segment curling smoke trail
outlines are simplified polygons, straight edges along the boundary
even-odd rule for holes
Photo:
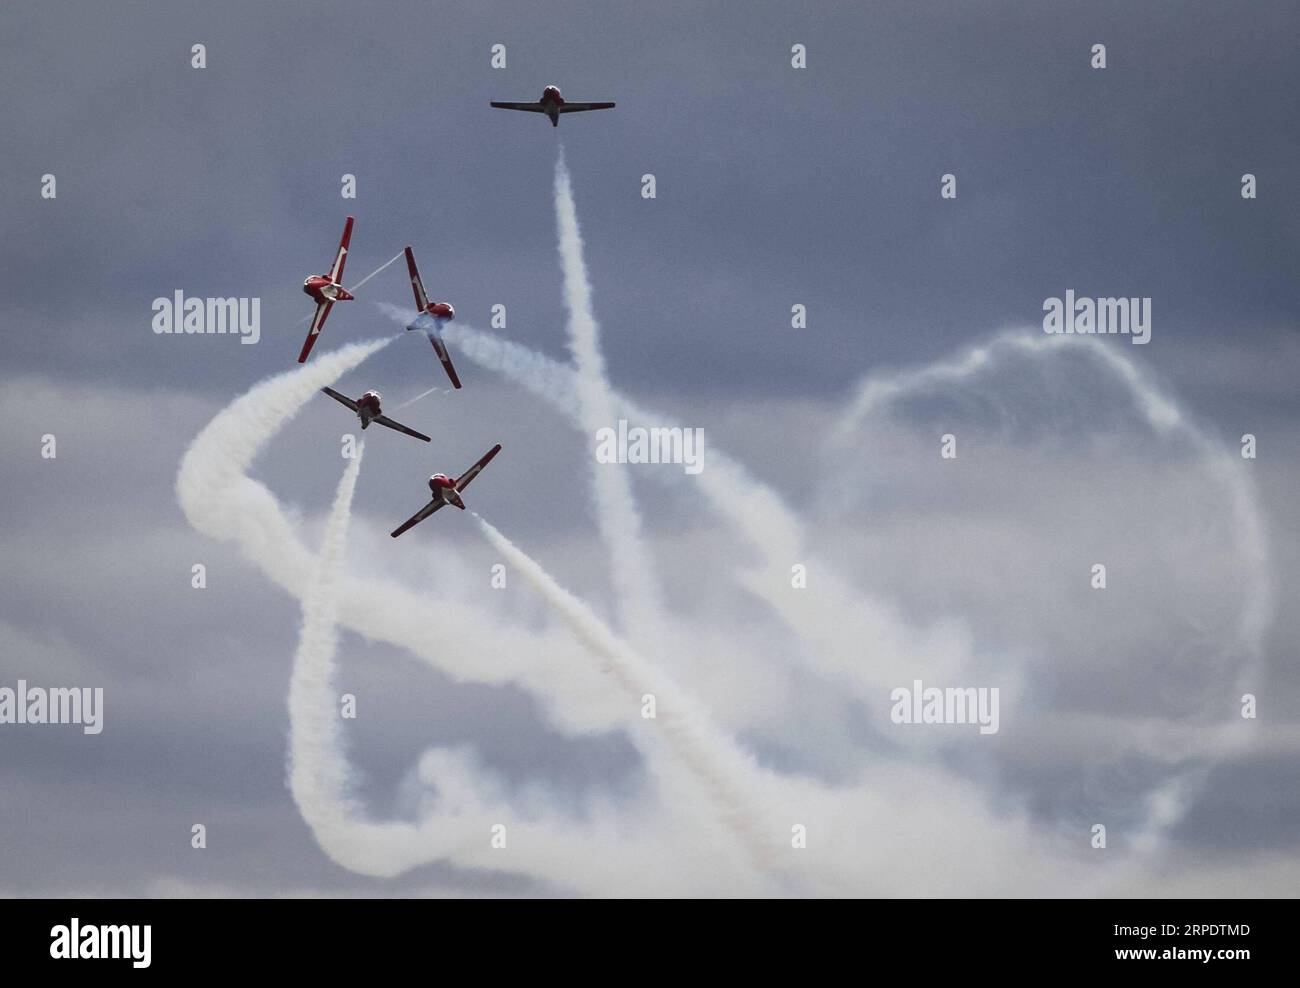
[[[246,474],[258,454],[323,386],[329,385],[397,337],[393,337],[322,354],[303,366],[265,380],[226,407],[194,439],[182,460],[176,484],[179,503],[192,527],[201,534],[219,540],[232,541],[279,586],[301,600],[315,571],[315,556],[302,543],[270,490]],[[525,657],[515,657],[520,639],[499,629],[491,609],[477,611],[465,605],[446,609],[441,618],[441,636],[433,634],[421,616],[428,599],[382,578],[362,579],[350,574],[344,577],[340,622],[368,638],[392,642],[460,679],[493,683],[518,682],[533,690],[546,682]],[[446,648],[447,639],[476,640],[482,644],[484,655],[464,655]]]
[[[337,862],[362,874],[390,876],[463,847],[466,835],[449,828],[438,830],[439,840],[406,826],[361,823],[351,819],[357,811],[347,795],[346,763],[337,750],[338,739],[318,703],[329,684],[335,642],[334,615],[340,591],[337,562],[346,532],[347,518],[360,461],[354,461],[343,476],[327,528],[324,567],[297,540],[269,490],[245,475],[257,453],[318,391],[392,341],[393,337],[322,354],[310,363],[261,382],[221,412],[195,439],[183,458],[177,481],[177,496],[190,524],[200,533],[216,539],[236,538],[248,556],[304,602],[303,640],[299,657],[305,664],[291,687],[291,723],[296,728],[291,785],[323,849]],[[350,593],[358,581],[345,581],[343,593]]]
[[[956,385],[996,368],[999,358],[1015,354],[1042,357],[1069,352],[1086,355],[1123,384],[1151,430],[1162,437],[1180,433],[1197,453],[1203,469],[1227,496],[1238,554],[1246,564],[1249,582],[1236,632],[1236,651],[1245,656],[1237,671],[1236,689],[1246,690],[1258,683],[1263,671],[1264,638],[1271,621],[1275,598],[1264,523],[1259,509],[1252,478],[1236,466],[1234,452],[1223,447],[1186,415],[1131,361],[1106,344],[1084,336],[1044,334],[1010,330],[948,362],[932,364],[919,369],[867,376],[831,438],[832,445],[845,448],[866,418],[900,398],[943,385]],[[1170,830],[1178,823],[1203,787],[1215,762],[1243,753],[1255,740],[1246,720],[1236,719],[1226,724],[1208,726],[1201,736],[1201,764],[1184,765],[1148,796],[1142,829],[1132,841],[1141,853],[1155,854],[1162,850]]]
[[[366,820],[365,809],[355,796],[337,706],[340,697],[335,685],[340,585],[353,496],[364,450],[363,440],[342,475],[325,528],[322,548],[302,601],[302,625],[289,686],[289,786],[295,802],[322,850],[337,864],[359,873],[379,877],[393,877],[416,866],[454,855],[466,856],[476,844],[481,846],[483,826],[466,825],[483,810],[471,794],[462,794],[454,813],[431,809],[417,824]],[[427,753],[423,767],[428,772],[443,755]],[[440,766],[444,777],[457,769],[447,760]]]
[[[1118,379],[1129,392],[1153,432],[1164,437],[1179,432],[1199,454],[1203,468],[1227,494],[1237,539],[1237,550],[1249,567],[1251,583],[1238,627],[1238,637],[1250,660],[1242,669],[1243,678],[1256,676],[1255,664],[1262,658],[1264,636],[1273,616],[1274,598],[1265,529],[1250,476],[1233,468],[1234,454],[1208,435],[1166,397],[1134,363],[1111,347],[1082,336],[1034,334],[1009,330],[951,362],[933,364],[917,370],[870,376],[860,385],[858,394],[833,434],[832,442],[841,446],[851,443],[853,434],[867,417],[899,398],[939,385],[960,383],[995,367],[999,356],[1018,353],[1037,357],[1073,351],[1088,356]]]
[[[560,727],[581,731],[626,727],[630,717],[625,697],[611,698],[607,678],[584,663],[537,663],[535,654],[563,655],[570,636],[542,631],[511,631],[502,627],[497,610],[442,605],[436,623],[429,620],[429,598],[377,577],[361,578],[336,565],[323,564],[300,541],[272,493],[246,474],[257,454],[316,393],[396,337],[324,353],[310,363],[263,381],[221,411],[197,436],[183,458],[177,480],[178,499],[193,528],[211,538],[236,541],[247,556],[281,586],[304,602],[305,670],[294,695],[299,716],[303,696],[323,697],[322,678],[333,662],[334,623],[406,649],[456,679],[494,683],[516,683],[539,698]],[[481,774],[461,753],[429,750],[418,764],[419,781],[439,794],[435,804],[426,799],[418,823],[367,821],[348,794],[346,762],[333,737],[309,711],[297,718],[296,788],[323,849],[336,862],[363,875],[390,876],[445,857],[465,867],[518,870],[567,886],[577,879],[586,890],[610,895],[645,881],[644,862],[670,855],[716,873],[723,889],[758,894],[746,855],[738,856],[709,842],[684,847],[670,835],[694,831],[686,819],[693,804],[659,768],[654,738],[643,735],[648,768],[662,780],[670,805],[659,810],[677,821],[662,837],[613,818],[579,823],[564,812],[533,809],[524,821],[536,852],[524,861],[497,854],[486,841],[489,823],[522,818],[498,797],[482,791]],[[326,553],[339,552],[353,475],[345,476],[327,530]],[[650,884],[668,895],[680,877],[651,875]]]
[[[290,789],[297,806],[319,842],[336,861],[349,855],[338,850],[348,844],[350,824],[361,812],[351,795],[339,718],[334,707],[337,695],[334,685],[335,660],[338,638],[336,620],[339,575],[344,567],[344,552],[352,500],[364,450],[364,441],[360,441],[342,476],[327,522],[319,561],[302,603],[302,625],[290,683],[288,702],[290,727],[289,772]]]
[[[752,806],[743,794],[757,778],[758,770],[754,762],[713,726],[708,712],[675,684],[666,672],[647,663],[599,619],[582,601],[563,588],[543,567],[510,541],[477,513],[473,514],[487,539],[558,613],[580,641],[608,664],[608,669],[627,696],[630,710],[638,708],[647,693],[655,696],[656,720],[675,755],[696,775],[718,807],[721,820],[745,842],[755,865],[768,870],[777,863],[776,850],[763,823],[765,815]]]
[[[434,664],[455,624],[450,619],[441,626],[441,641],[430,632],[427,622],[410,620],[428,606],[423,597],[348,576],[336,577],[337,565],[323,575],[319,561],[300,543],[271,492],[245,474],[259,451],[317,392],[396,338],[391,337],[322,354],[310,363],[265,380],[222,410],[191,444],[183,458],[177,480],[177,497],[192,527],[212,539],[237,541],[246,555],[288,591],[306,602],[304,621],[309,674],[297,683],[296,701],[318,689],[322,670],[332,663],[333,630],[334,610],[341,606],[340,619],[364,635],[403,646]],[[449,821],[432,815],[420,826],[360,822],[351,818],[356,810],[347,797],[345,763],[334,755],[333,740],[311,716],[297,720],[300,728],[295,785],[311,815],[308,819],[330,858],[362,874],[390,876],[448,855],[473,860],[470,851],[484,842],[466,827],[479,806],[466,784],[454,781],[467,773],[462,760],[443,752],[426,752],[420,770],[457,793],[458,810]],[[326,551],[340,551],[357,464],[344,475],[327,535]],[[511,646],[495,641],[489,622],[477,619],[469,624],[488,648]]]
[[[554,187],[559,251],[563,280],[563,298],[567,312],[568,344],[576,367],[578,408],[583,429],[593,441],[598,429],[616,426],[615,404],[599,341],[600,331],[594,312],[591,287],[583,254],[583,246],[569,174],[562,149],[556,163]],[[650,644],[660,641],[665,628],[664,609],[652,559],[641,537],[642,522],[632,494],[627,470],[598,462],[591,457],[594,504],[599,531],[610,552],[612,582],[623,623],[632,639]]]

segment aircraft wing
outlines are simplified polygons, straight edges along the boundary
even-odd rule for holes
[[[348,216],[346,221],[345,226],[336,257],[329,271],[329,278],[336,284],[340,284],[349,248],[350,238],[354,220],[353,216]]]
[[[455,490],[459,492],[469,485],[472,481],[502,448],[500,444],[497,444],[489,451],[475,464],[464,473],[461,477],[457,479],[454,485]]]
[[[567,102],[559,107],[560,114],[614,108],[616,104],[613,102]]]
[[[493,101],[489,104],[495,108],[499,108],[544,113],[547,109],[539,102],[509,102]]]
[[[446,503],[440,499],[433,499],[389,535],[394,538],[398,537],[409,529],[434,513]]]
[[[428,298],[423,286],[416,264],[411,246],[406,246],[405,253],[409,275],[414,294],[417,311],[424,313],[428,307]]]
[[[354,412],[358,410],[358,406],[356,402],[340,393],[328,387],[325,387],[320,390],[335,400],[346,406]]]
[[[430,341],[438,356],[455,389],[460,389],[462,386],[444,343],[433,331],[428,333]]]
[[[322,329],[331,308],[334,303],[329,301],[319,303],[308,334],[298,359],[299,364],[305,362],[315,343],[318,336]]]
[[[426,442],[431,442],[430,438],[383,415],[378,415],[370,421],[403,433]]]

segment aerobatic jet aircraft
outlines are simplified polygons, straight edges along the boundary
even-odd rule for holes
[[[316,301],[317,307],[309,332],[298,359],[299,363],[305,362],[315,343],[333,304],[340,301],[352,300],[354,296],[341,286],[341,280],[348,251],[354,218],[348,215],[336,257],[328,274],[310,276],[303,282],[303,291]]]
[[[447,504],[451,504],[463,510],[465,506],[460,494],[501,449],[501,445],[497,444],[459,478],[453,481],[444,474],[436,474],[430,477],[428,484],[433,496],[430,502],[390,534],[394,539]]]
[[[378,391],[369,390],[358,399],[354,400],[328,387],[323,387],[322,391],[335,400],[348,407],[358,415],[363,431],[372,422],[403,433],[429,443],[431,438],[422,434],[383,415],[380,403],[381,397]]]
[[[542,113],[546,114],[554,127],[558,125],[559,115],[569,113],[614,108],[615,102],[566,102],[562,96],[559,88],[553,85],[549,85],[544,88],[540,101],[531,103],[521,102],[505,102],[491,101],[490,105],[495,108],[499,108]]]
[[[442,327],[456,316],[452,304],[445,302],[431,302],[424,290],[411,247],[407,245],[405,252],[410,280],[419,313],[414,321],[407,326],[407,330],[420,330],[425,332],[437,354],[454,388],[458,389],[462,387],[441,337]]]

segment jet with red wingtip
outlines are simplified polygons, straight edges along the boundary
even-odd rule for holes
[[[360,398],[353,400],[329,387],[323,387],[322,392],[349,408],[358,415],[363,431],[372,422],[427,442],[431,441],[429,437],[395,421],[382,414],[380,393],[373,390],[365,392]]]
[[[613,102],[569,102],[563,98],[558,87],[549,85],[544,88],[540,101],[532,103],[491,101],[490,106],[497,108],[543,113],[547,115],[554,127],[558,125],[560,115],[570,113],[613,108],[617,105]]]
[[[354,299],[353,295],[343,288],[341,281],[349,247],[354,218],[348,215],[335,259],[327,274],[310,276],[303,282],[303,291],[317,303],[317,308],[308,334],[298,359],[299,363],[305,362],[312,349],[334,303]]]
[[[426,333],[454,388],[459,390],[462,386],[441,337],[442,326],[454,319],[455,311],[452,305],[444,301],[430,301],[423,287],[411,247],[407,246],[404,251],[418,315],[407,327],[407,331],[418,330]]]
[[[454,480],[441,473],[429,477],[428,485],[433,496],[430,502],[390,534],[394,538],[398,537],[408,530],[446,505],[450,504],[464,510],[465,506],[460,494],[501,449],[501,445],[497,444],[459,478]]]

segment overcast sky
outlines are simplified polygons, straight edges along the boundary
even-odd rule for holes
[[[1296,4],[1114,3],[640,4],[235,3],[9,3],[0,15],[2,302],[0,684],[104,687],[106,729],[0,724],[0,892],[13,895],[322,894],[1287,894],[1300,878],[1300,620],[1295,613],[1300,343]],[[453,750],[475,791],[496,793],[519,829],[506,859],[450,851],[391,879],[358,875],[321,850],[286,786],[287,694],[302,609],[244,550],[193,530],[174,491],[182,454],[207,422],[261,379],[293,367],[311,310],[301,279],[328,267],[346,214],[355,215],[349,285],[413,244],[429,294],[455,304],[458,324],[568,362],[552,187],[559,147],[569,164],[610,381],[656,424],[703,428],[706,475],[726,455],[778,498],[806,550],[810,584],[786,605],[741,573],[780,543],[759,508],[729,510],[677,466],[628,466],[666,608],[664,640],[630,642],[707,709],[711,727],[754,761],[760,824],[788,846],[791,824],[818,821],[775,887],[734,868],[707,825],[693,831],[637,730],[608,712],[597,659],[518,573],[494,591],[489,568],[501,558],[465,513],[444,512],[394,542],[385,533],[422,504],[431,472],[457,473],[496,441],[506,447],[466,500],[618,630],[626,632],[592,501],[593,438],[518,381],[481,366],[449,334],[464,390],[427,395],[395,416],[434,438],[430,446],[369,430],[346,559],[349,574],[401,583],[458,656],[479,648],[535,650],[558,674],[482,675],[343,630],[338,687],[358,695],[359,716],[344,727],[361,803],[375,821],[417,816],[421,753]],[[273,438],[252,469],[313,551],[342,469],[338,438],[357,422],[322,396]],[[963,379],[910,373],[948,364],[1004,333],[1040,346],[1043,300],[1065,294],[1151,298],[1151,343],[1098,337],[1060,354],[998,343],[986,368]],[[890,724],[889,692],[912,683],[1002,688],[999,734]],[[154,334],[152,301],[184,294],[260,298],[261,340]],[[411,333],[341,378],[341,391],[382,390],[387,411],[445,381],[426,344]],[[401,330],[376,303],[412,304],[399,263],[334,310],[313,356]],[[489,109],[489,100],[535,100],[547,84],[618,108],[561,120]],[[894,396],[836,436],[865,379],[896,385]],[[1162,431],[1144,417],[1147,383],[1180,412],[1178,428]],[[594,669],[589,723],[567,675]],[[1086,346],[1107,348],[1144,383],[1137,390]],[[1243,690],[1257,696],[1259,714],[1235,740]],[[556,863],[589,829],[603,850]],[[454,814],[452,777],[425,785]],[[831,615],[826,639],[806,634],[816,614]],[[957,460],[939,458],[942,434],[957,435]],[[1108,565],[1108,589],[1088,585],[1094,563]],[[1104,853],[1089,846],[1096,822],[1111,835]],[[1238,455],[1243,433],[1257,437],[1257,459]],[[208,827],[208,848],[190,848],[194,823]],[[191,588],[193,564],[207,566],[208,588]],[[943,174],[956,175],[957,198],[940,198]]]

